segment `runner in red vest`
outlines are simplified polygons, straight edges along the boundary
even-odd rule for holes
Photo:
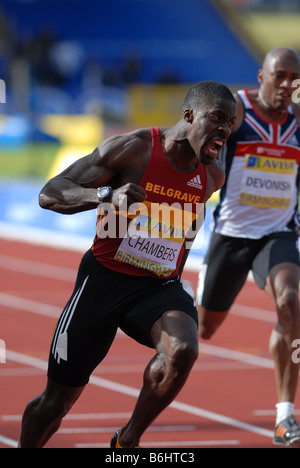
[[[191,88],[184,101],[182,117],[174,127],[145,129],[107,139],[96,148],[92,154],[80,160],[45,185],[40,196],[40,204],[44,208],[67,214],[98,208],[97,234],[92,247],[82,259],[74,291],[57,325],[50,351],[47,386],[44,392],[29,403],[23,417],[20,447],[42,447],[58,428],[62,420],[82,392],[92,372],[107,354],[119,328],[139,343],[155,349],[156,353],[144,372],[144,384],[131,419],[112,439],[111,448],[129,448],[138,447],[141,436],[158,415],[172,402],[184,385],[198,355],[197,314],[193,298],[184,290],[180,277],[189,249],[204,216],[204,204],[224,182],[224,172],[216,157],[229,136],[236,114],[236,102],[228,88],[217,82],[199,82]]]

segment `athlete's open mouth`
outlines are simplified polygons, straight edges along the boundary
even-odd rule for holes
[[[225,141],[220,139],[213,139],[208,145],[209,153],[211,157],[216,157],[221,149],[222,149],[225,143]]]

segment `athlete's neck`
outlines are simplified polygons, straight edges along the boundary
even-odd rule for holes
[[[176,170],[183,173],[193,172],[197,167],[199,162],[187,139],[185,134],[174,127],[173,127],[165,132],[163,130],[161,133],[161,142],[163,150],[171,166]]]
[[[262,92],[261,87],[258,91],[257,97],[257,101],[256,101],[259,106],[259,109],[258,109],[263,116],[264,117],[274,123],[282,121],[285,115],[286,115],[287,109],[277,109],[271,106],[265,99]]]

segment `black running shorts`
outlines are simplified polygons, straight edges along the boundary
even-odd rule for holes
[[[199,284],[197,294],[197,302],[209,311],[223,312],[229,310],[238,294],[246,281],[249,271],[252,270],[254,278],[257,284],[261,289],[265,288],[267,278],[271,269],[276,265],[281,263],[290,262],[300,266],[299,257],[299,253],[297,245],[297,234],[290,232],[277,232],[257,240],[244,238],[235,238],[213,233],[211,239],[209,247],[202,270],[199,276]]]
[[[145,276],[134,277],[112,271],[102,266],[94,257],[90,250],[82,258],[74,291],[58,322],[52,341],[49,360],[48,377],[53,381],[61,385],[72,387],[84,386],[88,381],[91,373],[105,357],[116,335],[118,328],[138,342],[153,349],[151,330],[155,322],[166,312],[172,310],[180,310],[191,316],[198,323],[197,312],[193,299],[184,290],[178,278],[162,279]]]

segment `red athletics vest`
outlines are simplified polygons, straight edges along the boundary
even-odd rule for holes
[[[99,213],[97,225],[97,232],[92,249],[93,255],[103,266],[118,272],[135,276],[151,276],[165,278],[176,276],[180,266],[188,233],[194,220],[198,219],[196,231],[200,228],[203,221],[203,203],[201,203],[206,192],[207,184],[207,174],[206,167],[200,163],[194,171],[189,173],[183,173],[176,170],[170,165],[163,151],[158,128],[151,128],[152,142],[152,153],[146,171],[140,184],[147,192],[147,198],[146,202],[133,204],[126,211],[116,212],[112,209],[103,213]]]

